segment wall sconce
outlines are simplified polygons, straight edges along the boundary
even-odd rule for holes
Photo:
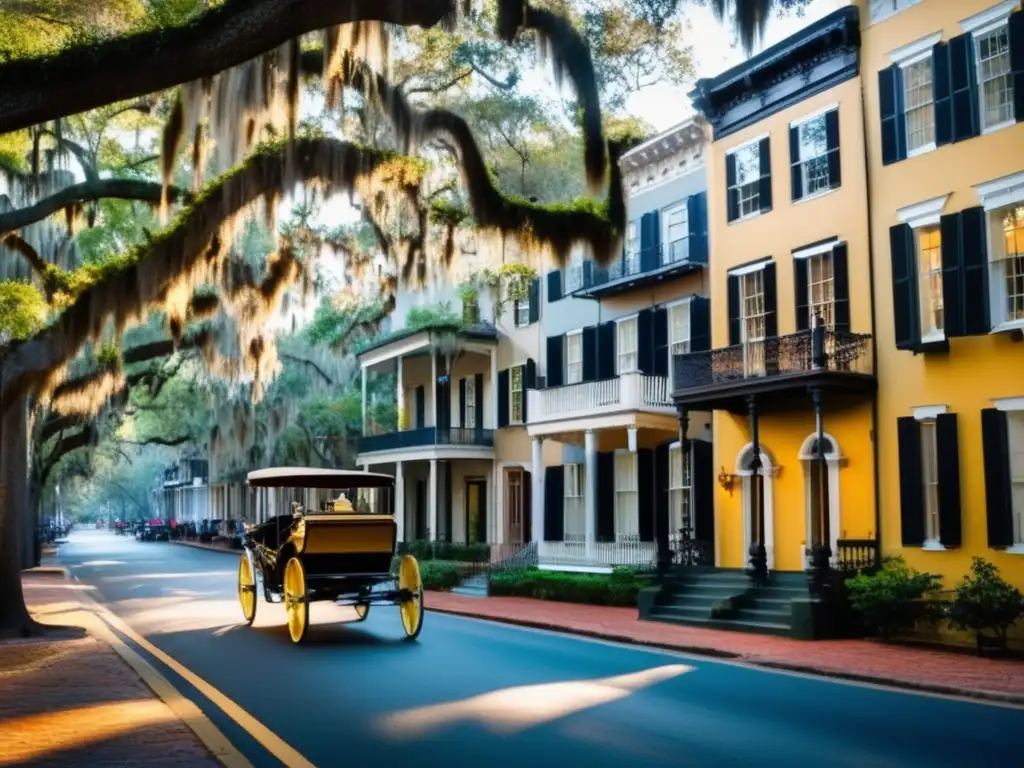
[[[720,472],[718,475],[718,481],[723,490],[727,491],[731,497],[735,475],[726,472],[723,465]]]

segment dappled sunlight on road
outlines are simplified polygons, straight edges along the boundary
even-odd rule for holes
[[[156,724],[176,722],[177,718],[171,710],[159,699],[140,699],[94,705],[0,720],[0,766],[16,765],[117,738]]]
[[[170,581],[188,578],[209,578],[233,576],[237,575],[236,569],[217,571],[190,571],[163,573],[132,574],[119,576],[100,576],[98,580],[104,583],[112,583],[157,580],[165,580]]]
[[[95,560],[81,563],[79,567],[98,567],[111,566],[126,565],[126,561],[106,560]]]
[[[425,733],[462,720],[477,720],[491,731],[508,735],[544,723],[560,719],[584,710],[623,699],[635,692],[691,671],[694,667],[678,664],[672,664],[628,674],[587,681],[569,681],[507,688],[460,701],[411,709],[389,715],[380,722],[381,730],[395,738],[419,737]]]

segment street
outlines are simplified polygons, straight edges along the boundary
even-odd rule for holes
[[[295,647],[288,638],[282,606],[259,601],[254,627],[245,627],[236,598],[237,557],[169,543],[141,543],[103,531],[76,531],[60,549],[60,562],[104,604],[143,637],[232,700],[317,767],[383,765],[407,761],[422,765],[622,766],[626,765],[945,766],[1019,764],[1023,710],[772,672],[718,661],[591,641],[428,612],[419,642],[405,643],[396,607],[374,607],[365,623],[353,624],[353,610],[322,603],[311,605],[308,643]],[[149,658],[181,692],[192,699],[256,766],[280,764],[246,731],[167,666]]]

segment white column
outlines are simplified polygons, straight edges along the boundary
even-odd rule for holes
[[[362,434],[367,434],[367,419],[368,415],[367,404],[367,370],[365,366],[361,367],[362,391]]]
[[[430,426],[438,427],[437,414],[438,414],[437,389],[437,355],[431,350],[431,384],[429,390],[431,396],[433,421]]]
[[[531,499],[531,537],[533,542],[539,544],[544,538],[545,503],[543,485],[545,471],[542,452],[543,444],[542,438],[536,437],[532,440]]]
[[[437,482],[437,459],[431,459],[429,463],[428,512],[429,538],[432,542],[437,539],[437,497],[438,493]]]
[[[401,542],[404,541],[405,518],[405,500],[404,465],[402,461],[396,462],[394,510],[397,528],[397,541]]]
[[[596,540],[597,516],[597,456],[596,433],[592,430],[585,430],[585,465],[586,469],[585,510],[585,531],[588,554]]]
[[[399,418],[405,420],[398,429],[409,429],[408,416],[405,412],[405,397],[403,375],[403,358],[400,356],[397,361],[397,405]]]
[[[493,346],[490,350],[490,365],[491,399],[491,428],[496,430],[498,423],[498,383],[497,350]]]
[[[502,481],[503,471],[501,464],[495,460],[492,469],[492,498],[489,506],[493,511],[493,516],[491,520],[491,542],[495,544],[504,544],[506,538],[503,512],[505,492]]]

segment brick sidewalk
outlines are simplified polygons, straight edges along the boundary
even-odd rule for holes
[[[209,768],[220,765],[195,735],[107,644],[80,631],[58,636],[0,643],[0,766],[25,765],[67,768],[140,765]],[[61,574],[26,574],[23,580],[27,602],[37,620],[50,624],[74,625],[84,623],[83,606]]]
[[[1024,662],[992,659],[965,654],[892,645],[866,640],[807,641],[734,632],[686,627],[637,619],[637,609],[594,606],[511,597],[474,598],[440,592],[426,592],[424,605],[432,610],[625,642],[730,658],[753,664],[861,681],[1024,704]]]

